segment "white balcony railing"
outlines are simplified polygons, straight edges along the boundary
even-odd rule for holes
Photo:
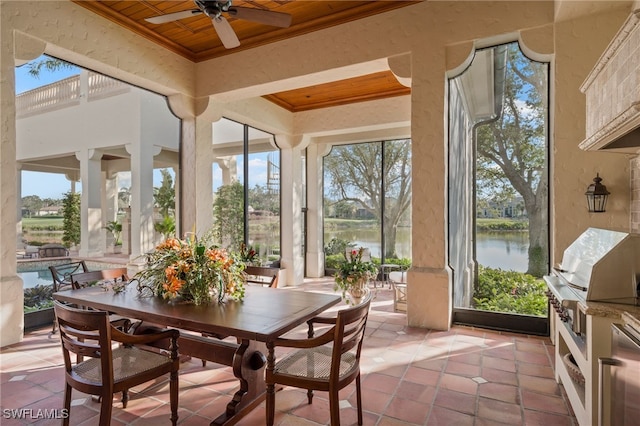
[[[81,82],[81,75],[76,75],[45,86],[28,91],[16,96],[16,117],[18,118],[76,105],[80,103],[83,93]],[[88,71],[87,99],[89,101],[119,94],[130,90],[128,85],[112,78],[96,73]]]

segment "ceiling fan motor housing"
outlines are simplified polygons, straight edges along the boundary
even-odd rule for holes
[[[228,12],[232,4],[232,0],[221,1],[215,0],[194,0],[195,4],[208,16],[211,18],[215,18],[220,16],[222,12]]]

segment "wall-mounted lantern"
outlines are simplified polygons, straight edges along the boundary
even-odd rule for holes
[[[610,192],[606,190],[606,186],[601,184],[602,178],[599,178],[599,172],[593,180],[594,183],[590,184],[585,194],[587,199],[588,207],[589,212],[605,212],[606,204]]]

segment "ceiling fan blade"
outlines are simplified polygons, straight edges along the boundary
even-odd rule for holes
[[[239,19],[242,19],[268,25],[285,28],[289,27],[291,24],[291,15],[284,13],[253,8],[239,7],[233,7],[228,10],[229,15]]]
[[[153,24],[160,24],[170,22],[177,20],[199,15],[202,14],[202,11],[198,9],[190,10],[172,13],[149,18],[145,18],[145,22],[146,21]]]
[[[216,17],[212,18],[212,22],[215,29],[217,33],[225,48],[229,49],[237,47],[240,45],[238,38],[231,26],[225,18],[221,16]]]

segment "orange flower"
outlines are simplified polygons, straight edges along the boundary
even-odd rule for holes
[[[163,287],[166,293],[164,294],[165,298],[170,297],[175,297],[185,283],[185,281],[180,279],[176,276],[172,276],[171,278],[168,278],[168,282],[163,283]]]
[[[156,248],[158,250],[168,250],[179,251],[181,247],[181,241],[175,238],[169,238],[159,244]]]

